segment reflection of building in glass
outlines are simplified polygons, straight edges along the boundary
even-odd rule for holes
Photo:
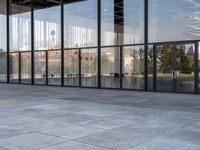
[[[193,93],[198,93],[200,85],[197,81],[199,74],[199,67],[197,63],[200,59],[197,52],[200,48],[200,14],[199,10],[200,6],[198,0],[181,0],[177,1],[169,0],[149,0],[147,5],[146,1],[140,0],[8,0],[0,0],[0,7],[0,48],[0,82],[51,85],[105,88],[130,89],[134,90]],[[144,7],[148,5],[148,10]],[[9,12],[6,11],[9,6]]]

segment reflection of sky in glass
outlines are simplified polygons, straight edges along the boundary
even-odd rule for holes
[[[149,0],[149,38],[150,42],[164,41],[200,39],[200,0]],[[74,3],[65,5],[65,24],[71,24],[79,26],[89,27],[96,30],[96,18],[97,20],[96,0],[88,0],[82,2]],[[143,42],[143,29],[144,25],[143,16],[143,2],[140,0],[124,0],[125,4],[125,16],[124,21],[125,27],[124,34],[128,34],[133,35],[137,40],[135,41]],[[113,0],[102,0],[102,28],[105,33],[108,32],[114,34],[114,30],[113,21],[114,23],[113,15],[114,11]],[[60,25],[60,11],[59,7],[52,7],[47,9],[35,10],[35,19],[45,22],[53,22]],[[6,31],[5,16],[0,15],[0,28],[2,35],[6,35]],[[6,37],[1,35],[0,40],[0,49],[6,49]],[[30,14],[26,13],[21,13],[23,14],[13,15],[13,17],[30,18]],[[15,41],[20,36],[13,31],[13,40]],[[132,42],[128,38],[127,42]],[[39,32],[44,32],[44,30],[40,30]],[[22,34],[28,34],[27,32]],[[106,33],[105,36],[109,36]],[[110,38],[115,35],[110,36]]]
[[[7,45],[6,40],[7,42],[6,37],[6,16],[4,15],[0,15],[0,34],[1,32],[0,41],[0,51],[3,51],[1,50],[6,51],[6,43]]]
[[[171,41],[196,39],[200,39],[200,31],[199,27],[200,23],[200,1],[198,0],[150,0],[149,5],[149,32],[150,37],[149,38],[151,42],[154,41]],[[196,17],[197,20],[195,20],[195,15]]]

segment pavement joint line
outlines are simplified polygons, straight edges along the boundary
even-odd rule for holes
[[[69,142],[70,141],[63,141],[65,142],[61,142],[47,146],[37,149],[37,150],[41,150],[47,148],[49,148],[62,144]]]
[[[80,140],[80,141],[76,139],[71,140],[79,143],[80,143],[89,145],[101,148],[103,148],[111,150],[115,150],[115,149],[108,147],[98,145],[90,143],[85,142]]]
[[[0,139],[0,142],[2,140],[11,138],[20,136],[25,135],[31,134],[35,132],[26,132],[28,133],[21,134],[14,136],[4,138]]]

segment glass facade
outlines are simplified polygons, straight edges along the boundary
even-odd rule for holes
[[[171,45],[164,45],[156,47],[156,57],[157,65],[156,63],[157,71],[157,90],[160,91],[165,92],[163,91],[172,92],[173,90],[173,81],[172,77],[173,71],[173,46]]]
[[[101,30],[101,34],[102,45],[114,45],[129,44],[133,44],[144,43],[144,1],[138,0],[101,0],[101,9],[102,7],[101,14],[101,25],[102,29]]]
[[[144,82],[144,47],[142,46],[138,46],[136,47],[124,47],[123,52],[123,75],[123,86],[121,87],[125,88],[132,89],[144,90],[145,87]]]
[[[61,38],[60,40],[61,34],[61,16],[60,12],[61,10],[60,1],[58,0],[55,1],[55,3],[51,3],[51,2],[47,0],[46,2],[38,1],[33,1],[34,9],[34,50],[45,50],[60,49],[61,47]]]
[[[199,76],[198,77],[198,91],[200,94],[200,52],[199,52],[200,50],[200,41],[198,44],[198,54],[199,54],[198,57],[198,66],[199,64],[198,69],[199,69],[198,72]]]
[[[20,60],[19,62],[20,57],[20,53],[10,53],[9,60],[10,60],[9,65],[10,69],[9,67],[10,75],[9,79],[10,77],[10,82],[13,83],[19,83],[20,81],[20,69],[19,64]]]
[[[47,69],[46,68],[47,63],[46,61],[46,57],[47,59],[46,54],[48,52],[44,51],[37,51],[39,52],[35,52],[34,55],[34,73],[35,71],[34,78],[35,84],[46,84],[47,79],[46,74]]]
[[[7,82],[7,66],[6,68],[7,64],[7,37],[6,30],[7,32],[6,15],[7,10],[6,12],[7,5],[6,4],[6,0],[1,0],[0,3],[0,31],[3,36],[0,37],[0,82]]]
[[[172,92],[185,93],[200,93],[200,53],[199,55],[200,31],[199,27],[200,21],[200,2],[193,0],[107,0],[25,0],[2,0],[0,3],[0,31],[4,36],[0,36],[0,82],[65,86],[84,87],[124,89],[151,91]]]
[[[154,46],[150,45],[149,44],[148,51],[148,58],[147,59],[148,63],[147,61],[148,65],[148,89],[149,91],[153,91],[154,87],[154,68],[155,70],[154,63],[155,60],[154,55],[154,50],[155,52]]]
[[[199,8],[200,2],[197,0],[164,0],[166,1],[158,0],[149,0],[149,42],[156,42],[173,41],[194,40],[199,40],[200,36],[199,23]]]
[[[61,85],[61,52],[58,50],[54,51],[48,51],[48,84],[51,85]]]
[[[30,62],[31,58],[31,53],[29,52],[23,52],[25,53],[21,53],[21,67],[20,65],[21,71],[21,83],[29,83],[30,85],[31,81],[31,60]]]
[[[17,1],[15,0],[10,0],[10,9],[9,16],[10,22],[9,26],[10,32],[10,41],[9,39],[10,47],[10,51],[15,51],[13,52],[20,51],[30,51],[31,49],[31,7],[29,3],[21,5],[21,3],[24,1],[22,0]]]
[[[81,0],[77,1],[70,1],[64,2],[64,46],[65,48],[69,48],[86,47],[97,46],[97,12],[96,14],[97,8],[97,0],[88,0],[84,1]]]
[[[107,88],[120,88],[120,57],[119,48],[102,48],[101,51],[101,86]]]
[[[65,78],[64,83],[67,86],[79,86],[79,68],[80,58],[79,60],[80,56],[80,51],[78,50],[65,50],[64,55],[64,80]]]
[[[98,85],[97,79],[98,80],[97,76],[98,72],[97,73],[98,64],[97,49],[85,49],[81,51],[81,79],[82,83],[81,84],[82,86],[91,87],[97,87]]]

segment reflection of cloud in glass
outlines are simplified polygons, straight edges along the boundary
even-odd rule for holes
[[[150,13],[149,30],[149,39],[151,42],[168,41],[189,40],[196,39],[200,39],[200,34],[199,36],[200,31],[197,26],[199,26],[200,23],[197,18],[200,18],[199,12],[199,7],[200,3],[199,1],[191,0],[164,0],[166,1],[158,0],[152,0],[150,4],[149,15]],[[189,24],[193,24],[192,26]]]

